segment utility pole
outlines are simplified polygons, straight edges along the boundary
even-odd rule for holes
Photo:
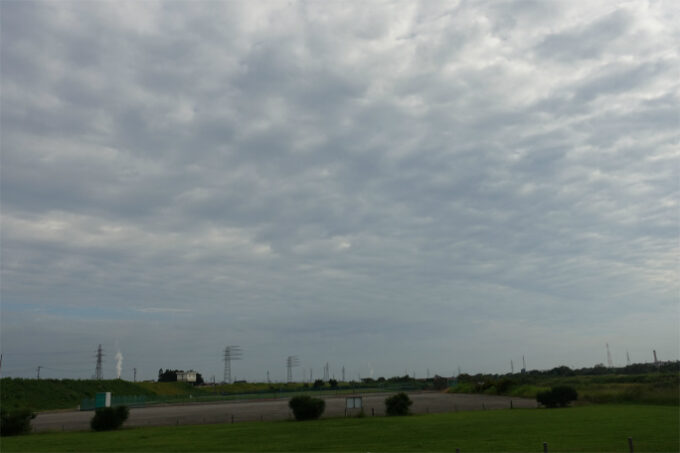
[[[240,360],[242,357],[242,352],[239,346],[227,346],[224,351],[224,360],[225,364],[224,371],[224,383],[232,383],[231,372],[231,360]]]
[[[96,365],[95,379],[98,380],[103,380],[102,363],[103,353],[101,344],[99,344],[98,347],[96,356],[97,360]]]
[[[38,366],[37,369],[37,380],[40,380],[40,371],[42,367],[43,366]]]

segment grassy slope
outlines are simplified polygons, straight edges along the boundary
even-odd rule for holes
[[[675,373],[650,373],[641,375],[568,376],[564,377],[547,376],[543,377],[518,377],[516,383],[505,392],[498,392],[494,386],[483,393],[492,394],[501,394],[520,397],[534,398],[538,392],[550,389],[551,386],[562,385],[571,385],[578,391],[580,402],[593,403],[634,403],[680,405],[680,376]],[[453,393],[475,393],[475,387],[473,383],[465,382],[449,390]]]
[[[610,405],[548,410],[511,410],[468,412],[391,418],[331,419],[309,422],[275,422],[153,428],[137,428],[105,433],[51,433],[5,438],[2,442],[2,452],[28,451],[334,451],[451,451],[459,447],[463,452],[483,451],[542,451],[542,442],[548,442],[550,452],[571,451],[628,452],[627,437],[633,437],[636,451],[678,451],[679,439],[678,426],[680,422],[677,406]]]
[[[109,391],[122,395],[152,395],[152,391],[145,389],[133,383],[121,380],[64,380],[46,379],[42,380],[3,378],[0,382],[0,404],[4,408],[28,407],[34,410],[43,410],[73,408],[77,407],[83,398],[92,398],[98,392]]]
[[[250,394],[250,397],[270,397],[281,396],[277,393],[278,389],[285,392],[286,398],[298,392],[307,393],[313,390],[303,388],[299,383],[283,384],[249,383],[225,384],[208,387],[196,387],[188,383],[172,382],[132,382],[120,380],[64,380],[46,379],[42,380],[3,378],[0,382],[0,405],[7,409],[25,407],[35,411],[58,409],[72,409],[78,406],[84,398],[93,398],[97,392],[110,391],[116,396],[147,396],[149,400],[188,401],[190,394],[194,400],[227,399],[231,396],[239,398],[243,397],[235,395]],[[335,390],[325,386],[321,391],[334,393],[353,392],[351,389]],[[362,391],[370,391],[381,390],[363,388]]]

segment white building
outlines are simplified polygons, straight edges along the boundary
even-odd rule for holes
[[[192,370],[188,370],[190,371],[178,371],[177,374],[177,381],[180,382],[196,382],[197,378],[197,372]]]

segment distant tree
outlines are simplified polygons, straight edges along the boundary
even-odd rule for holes
[[[329,382],[330,387],[334,389],[338,387],[338,381],[335,379],[330,379]]]
[[[194,383],[194,385],[202,385],[204,384],[204,380],[201,374],[199,373],[197,373],[196,376],[196,380]]]
[[[164,371],[161,369],[159,372],[158,382],[176,382],[177,380],[177,374],[180,370],[173,370],[167,369]]]
[[[556,367],[551,370],[550,370],[549,374],[553,375],[564,376],[571,376],[575,374],[573,370],[567,366],[562,366]]]
[[[313,388],[316,389],[322,388],[324,385],[324,381],[320,379],[316,379],[313,384]]]
[[[443,390],[447,388],[448,386],[448,379],[440,376],[436,374],[433,380],[433,388],[436,390]]]

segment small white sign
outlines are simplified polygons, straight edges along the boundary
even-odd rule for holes
[[[362,397],[347,397],[346,400],[346,408],[349,409],[353,409],[357,408],[358,409],[362,408]]]

